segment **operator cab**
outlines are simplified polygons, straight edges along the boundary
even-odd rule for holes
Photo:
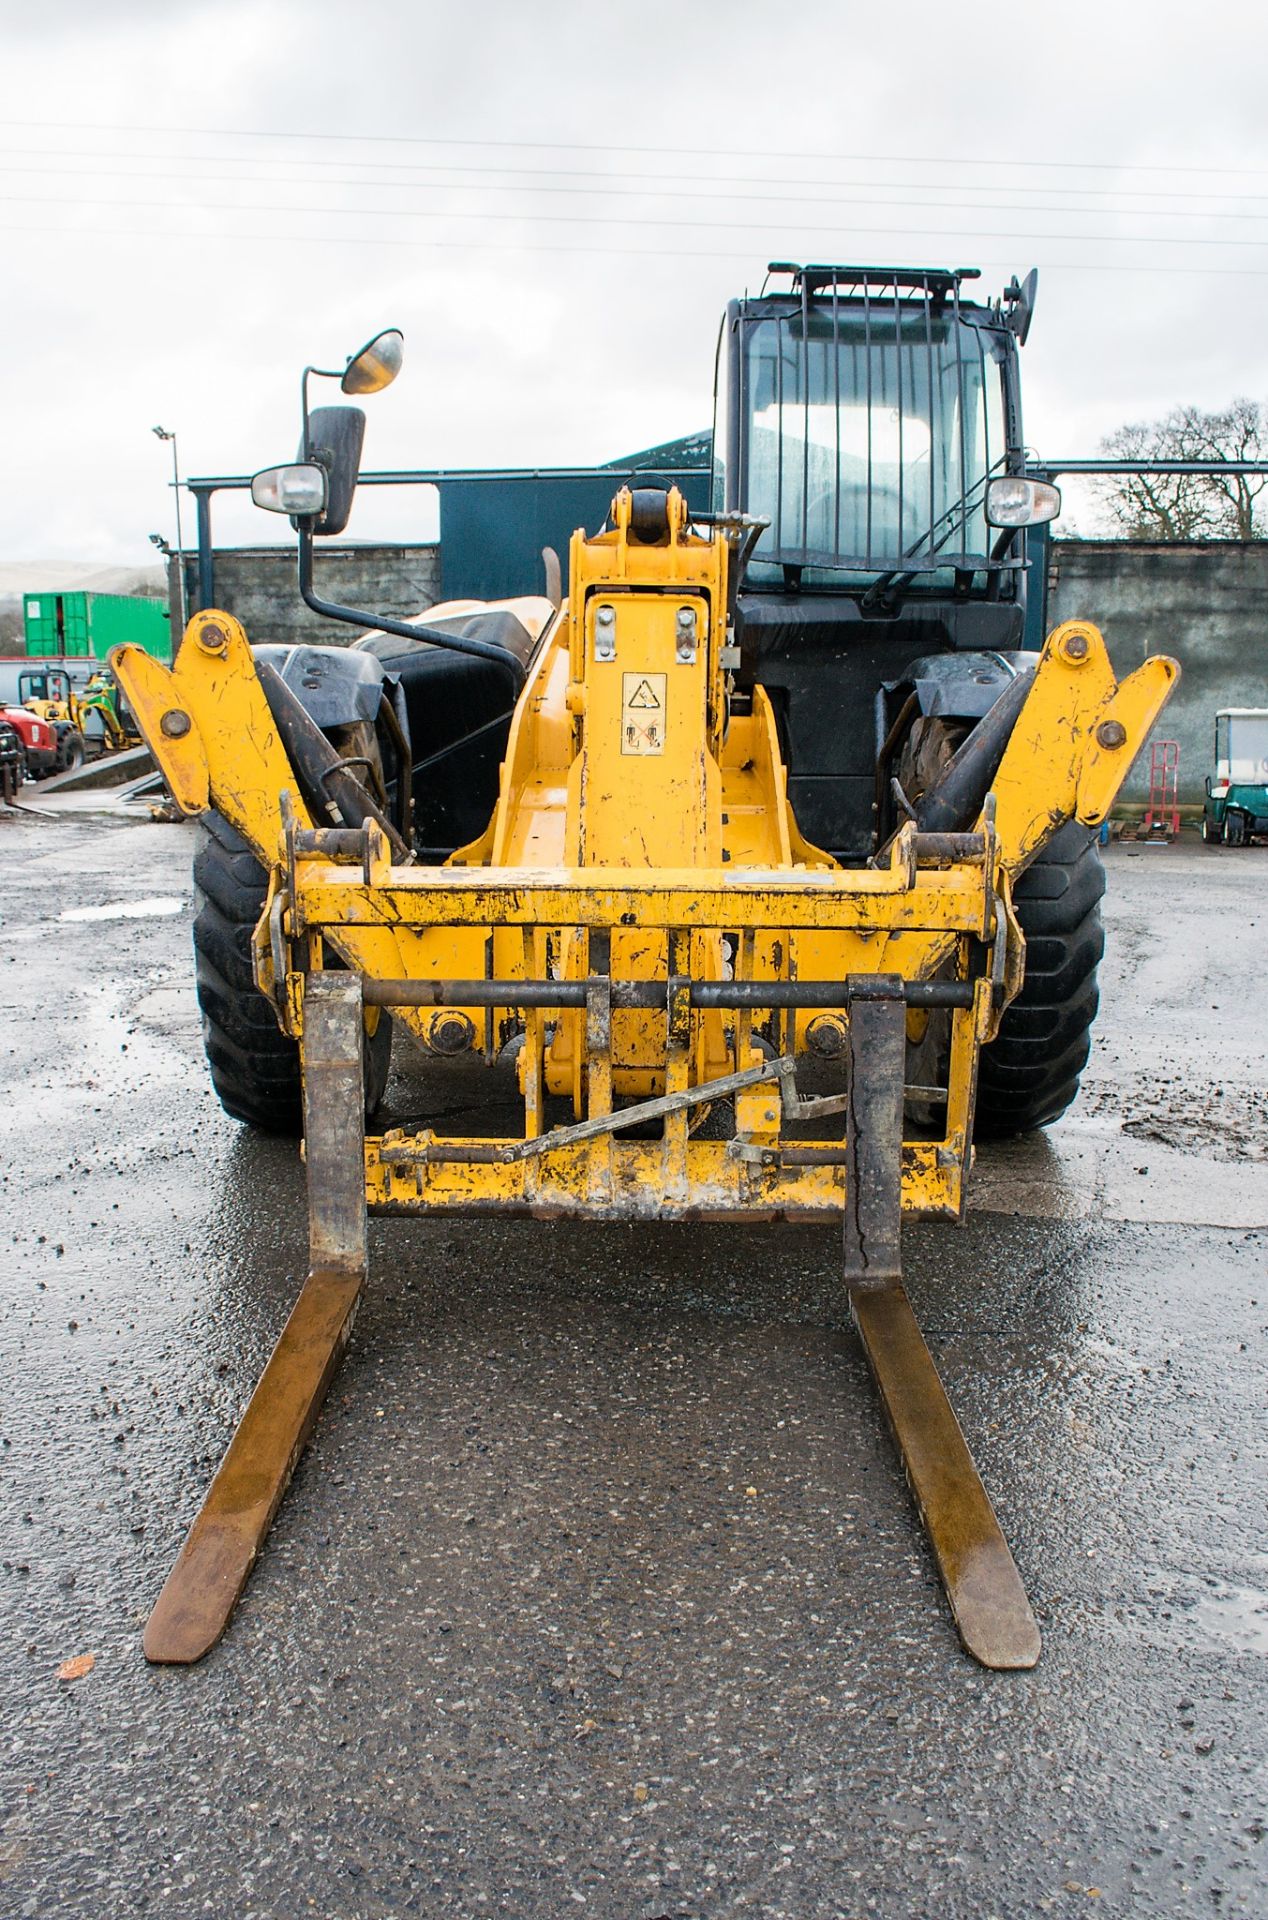
[[[23,669],[18,678],[18,703],[34,708],[36,702],[56,704],[68,710],[71,696],[69,675],[62,668]]]
[[[1237,708],[1221,710],[1216,717],[1215,748],[1215,785],[1229,786],[1234,783],[1268,784],[1268,709]]]
[[[1025,475],[1017,353],[1034,310],[1035,274],[991,305],[965,297],[976,271],[776,264],[759,296],[730,302],[720,335],[715,393],[713,510],[759,515],[769,523],[752,549],[737,603],[738,688],[761,683],[775,707],[790,772],[790,797],[803,833],[847,860],[866,859],[892,825],[878,771],[882,748],[914,683],[925,686],[919,708],[971,721],[983,714],[1013,676],[1008,656],[1024,646],[1026,530],[1059,510],[1057,490]]]

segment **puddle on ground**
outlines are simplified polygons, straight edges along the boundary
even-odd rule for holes
[[[1206,1083],[1190,1077],[1154,1079],[1134,1076],[1107,1087],[1085,1084],[1081,1098],[1082,1112],[1092,1117],[1119,1116],[1124,1136],[1225,1162],[1268,1164],[1268,1109],[1258,1085]]]
[[[1268,1594],[1254,1589],[1214,1583],[1192,1609],[1192,1615],[1202,1630],[1215,1640],[1233,1645],[1238,1651],[1268,1656]]]
[[[57,917],[59,922],[88,922],[139,919],[177,914],[185,910],[188,903],[188,896],[158,896],[141,900],[108,902],[97,906],[71,908],[63,911]]]
[[[1201,1580],[1171,1572],[1156,1573],[1148,1582],[1151,1598],[1162,1599],[1196,1629],[1209,1646],[1221,1651],[1231,1648],[1239,1653],[1268,1656],[1268,1592],[1256,1588],[1236,1585],[1209,1576]]]
[[[1252,1230],[1268,1228],[1268,1160],[1248,1151],[1235,1159],[1208,1153],[1206,1139],[1189,1138],[1182,1148],[1107,1116],[1089,1117],[1077,1110],[1051,1129],[985,1145],[979,1150],[969,1189],[969,1207],[975,1211],[1013,1213],[1032,1217],[1203,1225]]]
[[[155,987],[132,1005],[130,1011],[134,1020],[161,1032],[172,1033],[198,1028],[200,1018],[194,986],[191,981],[188,985]]]

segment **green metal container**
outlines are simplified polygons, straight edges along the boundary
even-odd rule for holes
[[[83,659],[104,662],[111,648],[126,641],[138,644],[160,661],[170,664],[172,654],[169,611],[166,602],[152,598],[92,592],[53,592],[28,593],[24,597],[25,649],[29,657]]]

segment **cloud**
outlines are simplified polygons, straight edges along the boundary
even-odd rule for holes
[[[360,13],[328,0],[191,3],[5,7],[7,57],[0,88],[0,220],[8,269],[0,325],[9,462],[0,498],[9,552],[144,560],[149,530],[172,531],[166,450],[148,433],[153,420],[177,428],[186,472],[249,472],[294,448],[298,370],[307,359],[334,365],[385,321],[407,332],[407,369],[398,387],[369,403],[368,463],[388,467],[594,461],[698,427],[710,418],[715,333],[724,304],[777,257],[983,263],[985,288],[1041,262],[1040,306],[1026,357],[1028,438],[1047,453],[1084,454],[1121,419],[1268,390],[1268,353],[1259,330],[1229,317],[1258,307],[1268,175],[1256,62],[1228,59],[1229,38],[1176,4],[1067,5],[1060,21],[1025,15],[1000,33],[943,5],[908,4],[899,21],[832,0],[777,10],[753,0],[687,9],[654,1],[614,14],[572,4],[391,4]],[[417,522],[401,498],[359,506],[356,531]],[[226,505],[222,523],[238,537],[264,537],[263,517]]]

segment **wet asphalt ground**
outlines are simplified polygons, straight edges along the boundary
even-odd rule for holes
[[[987,1675],[960,1652],[841,1298],[836,1234],[806,1229],[375,1223],[370,1290],[344,1367],[227,1640],[197,1669],[147,1668],[140,1628],[304,1274],[302,1174],[291,1146],[249,1136],[219,1113],[203,1076],[188,954],[190,832],[63,801],[57,819],[0,819],[0,993],[3,997],[4,1255],[0,1292],[1,1916],[83,1916],[596,1916],[596,1920],[1117,1915],[1261,1915],[1268,1912],[1265,1332],[1268,1327],[1268,1029],[1263,1000],[1268,851],[1111,848],[1105,1007],[1084,1095],[1054,1133],[984,1154],[968,1226],[907,1231],[908,1286],[1033,1598],[1046,1645],[1033,1674]],[[91,1652],[91,1672],[59,1681],[61,1662]]]

